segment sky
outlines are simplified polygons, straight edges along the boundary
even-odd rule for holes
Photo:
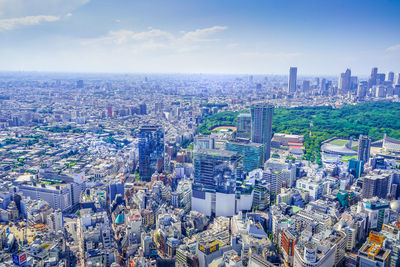
[[[400,72],[400,0],[330,0],[170,0],[0,0],[0,71],[92,72],[131,73],[216,73],[249,74],[287,74],[290,66],[297,66],[299,75],[336,75],[350,68],[355,75],[368,75],[373,67],[378,67],[380,72]]]

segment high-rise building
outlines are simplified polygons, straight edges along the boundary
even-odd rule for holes
[[[352,159],[349,160],[348,167],[348,172],[352,174],[355,178],[359,178],[363,172],[364,170],[364,162],[362,161],[356,160],[352,158]]]
[[[147,108],[145,103],[143,103],[139,105],[139,111],[141,115],[146,115],[147,113]]]
[[[250,138],[251,134],[251,114],[249,113],[240,113],[237,118],[236,128],[237,126],[236,136],[239,138]]]
[[[357,93],[358,98],[363,99],[367,94],[368,87],[368,83],[364,81],[365,82],[361,82],[358,84]]]
[[[288,91],[289,93],[293,93],[296,92],[297,88],[297,67],[290,67],[289,73],[288,84]]]
[[[113,114],[112,106],[110,105],[108,106],[107,107],[107,116],[108,118],[112,118]]]
[[[346,72],[342,73],[341,74],[339,78],[339,82],[338,87],[341,93],[341,94],[345,94],[349,92],[351,85],[351,70],[349,69],[347,69]]]
[[[303,81],[302,89],[303,87],[303,92],[308,92],[310,89],[310,81],[306,80]]]
[[[241,161],[241,157],[235,152],[226,150],[219,150],[209,149],[207,150],[201,150],[194,152],[193,158],[194,166],[194,184],[198,185],[202,188],[206,188],[211,190],[215,190],[221,186],[226,191],[233,191],[236,184],[235,179],[229,179],[225,181],[227,177],[235,177],[235,171],[239,164],[239,161]],[[232,185],[232,188],[228,187]]]
[[[327,80],[324,78],[321,79],[320,88],[321,92],[323,92],[327,90],[328,89],[327,86]]]
[[[363,178],[362,194],[363,198],[371,198],[373,197],[386,198],[388,193],[389,193],[388,188],[389,183],[391,176],[385,173],[381,173],[383,174],[375,175],[368,175]]]
[[[52,213],[47,216],[47,224],[50,229],[56,233],[59,231],[63,231],[64,229],[63,219],[63,215],[60,209],[57,209]]]
[[[243,157],[243,166],[245,171],[249,172],[255,169],[260,168],[263,166],[263,144],[253,143],[228,142],[227,144],[226,142],[226,148],[227,150],[236,152]]]
[[[263,103],[261,104],[251,105],[251,141],[255,143],[260,143],[264,145],[263,162],[264,162],[270,158],[271,143],[272,133],[272,123],[274,107],[268,104]]]
[[[400,73],[396,73],[394,81],[394,85],[400,85]]]
[[[242,195],[236,191],[236,182],[237,178],[241,177],[242,171],[242,158],[236,152],[224,150],[202,150],[194,152],[193,158],[194,164],[194,180],[192,188],[192,210],[200,212],[208,216],[232,216],[241,210],[250,210],[252,203],[252,194]],[[237,192],[240,196],[238,197]]]
[[[358,160],[360,160],[366,163],[367,163],[370,157],[370,155],[371,139],[367,136],[361,135],[359,136],[358,147]]]
[[[389,81],[387,82],[393,83],[394,81],[394,72],[388,72],[386,75],[386,81]]]
[[[139,131],[139,175],[142,180],[149,181],[154,172],[163,170],[164,158],[164,129],[160,126],[142,126]]]
[[[371,71],[371,75],[369,79],[369,88],[373,88],[371,87],[377,84],[378,68],[374,67]]]
[[[357,213],[363,213],[367,214],[367,223],[365,232],[367,233],[371,230],[381,231],[383,225],[389,222],[391,210],[390,206],[390,202],[383,201],[377,198],[374,198],[366,200],[360,201],[359,200],[357,208]]]

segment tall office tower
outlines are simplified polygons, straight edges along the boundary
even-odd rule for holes
[[[302,85],[303,91],[304,92],[309,92],[310,88],[310,81],[306,80],[304,80]]]
[[[357,94],[358,98],[363,99],[367,94],[368,87],[368,83],[364,81],[363,81],[359,83],[357,90]]]
[[[149,181],[154,172],[158,171],[159,172],[163,171],[164,157],[164,129],[160,126],[142,126],[139,131],[139,175],[142,180]]]
[[[320,78],[318,77],[315,78],[315,83],[318,88],[320,85]]]
[[[237,118],[236,128],[237,126],[236,136],[239,138],[250,138],[251,134],[251,114],[249,113],[240,113]]]
[[[251,141],[255,143],[260,143],[264,145],[263,162],[264,162],[270,158],[270,154],[272,133],[272,123],[274,107],[272,105],[264,103],[253,105],[251,107]]]
[[[349,69],[347,69],[346,72],[340,74],[338,87],[341,94],[347,94],[350,89],[351,83],[351,70]]]
[[[323,92],[327,90],[327,81],[324,77],[323,79],[322,77],[320,85],[320,90]]]
[[[374,67],[373,69],[372,67],[371,74],[369,81],[369,88],[373,88],[371,87],[377,84],[378,68]]]
[[[290,67],[289,73],[288,84],[288,91],[289,93],[293,93],[296,92],[297,88],[297,67]]]
[[[393,83],[394,81],[394,72],[388,72],[386,75],[386,81]]]
[[[394,81],[394,85],[400,85],[400,73],[396,73]]]
[[[147,114],[147,110],[146,105],[147,104],[143,103],[139,105],[139,111],[141,115],[145,115]]]
[[[351,76],[350,79],[350,84],[349,89],[352,91],[356,92],[358,84],[358,77],[356,76]]]
[[[359,137],[358,146],[358,160],[361,160],[367,164],[370,157],[370,155],[371,139],[367,136],[360,135]]]
[[[107,105],[107,117],[110,118],[113,116],[113,112],[112,107],[110,104],[108,107]]]
[[[384,73],[378,73],[377,76],[377,85],[379,85],[384,84],[386,76]]]
[[[391,176],[387,174],[383,173],[384,174],[376,175],[369,175],[365,176],[363,180],[362,193],[363,198],[368,199],[373,197],[386,198],[389,192],[388,189],[389,179],[390,181]]]

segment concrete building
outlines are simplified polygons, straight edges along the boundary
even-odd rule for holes
[[[390,254],[391,251],[383,247],[383,243],[384,237],[383,235],[376,232],[371,232],[368,239],[359,250],[357,257],[357,262],[358,266],[366,266],[387,267],[389,266]]]
[[[362,194],[363,198],[368,199],[373,197],[386,198],[389,192],[389,184],[391,176],[392,175],[387,173],[384,173],[380,174],[371,174],[364,177],[363,179]]]

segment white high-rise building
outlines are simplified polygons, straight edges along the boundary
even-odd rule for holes
[[[297,86],[297,67],[290,67],[289,73],[288,86],[288,91],[289,93],[293,93],[296,92]]]
[[[396,73],[394,81],[394,85],[400,85],[400,73]]]
[[[64,227],[63,224],[63,215],[60,209],[57,209],[57,210],[47,216],[47,223],[50,229],[55,232],[62,231]]]

